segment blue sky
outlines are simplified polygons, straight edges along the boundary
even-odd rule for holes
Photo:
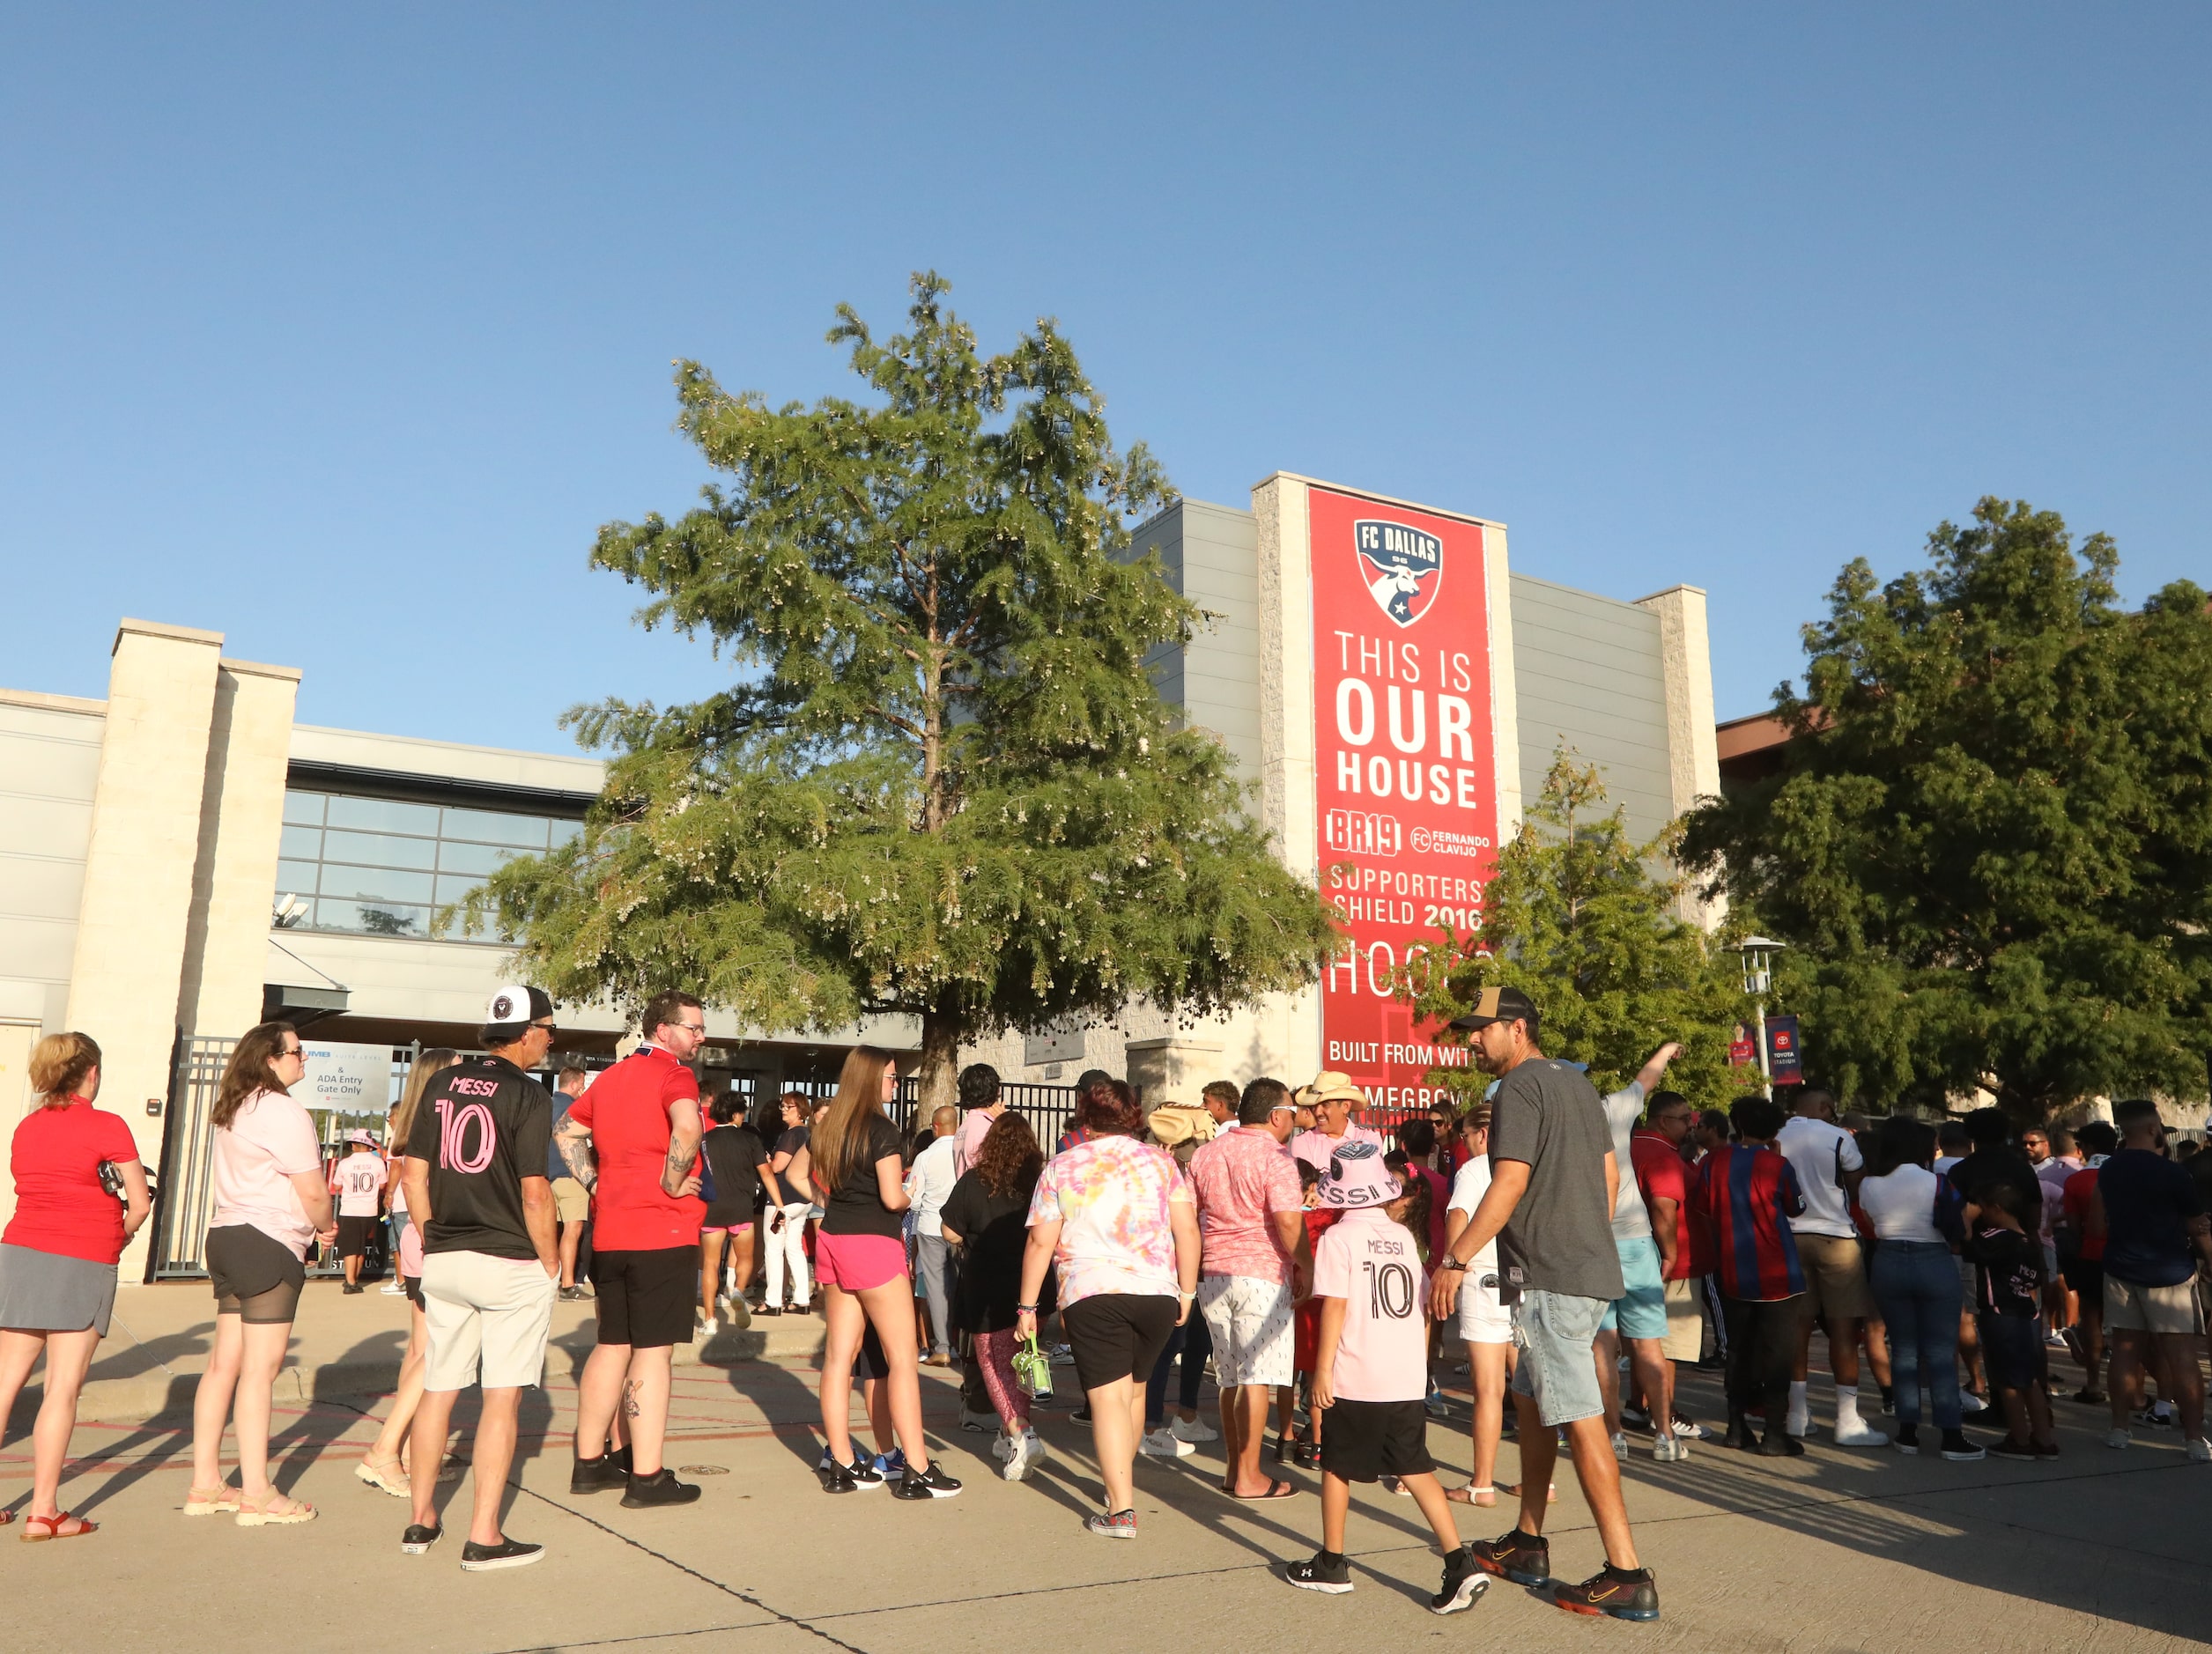
[[[2118,537],[2130,599],[2184,575],[2212,583],[2199,496],[2208,470],[2212,11],[2201,6],[992,7],[904,9],[697,6],[58,7],[7,4],[0,15],[0,545],[12,620],[0,683],[99,696],[120,614],[222,629],[233,655],[303,666],[302,720],[507,745],[560,748],[559,710],[604,695],[682,698],[717,680],[705,649],[636,630],[632,591],[583,564],[599,522],[685,507],[707,473],[671,431],[670,358],[698,357],[729,385],[804,400],[854,384],[821,338],[840,299],[889,329],[913,269],[939,268],[988,347],[1054,314],[1107,395],[1117,438],[1149,440],[1183,492],[1239,506],[1268,471],[1290,469],[1507,521],[1518,568],[1624,598],[1682,580],[1710,589],[1720,714],[1759,710],[1847,557],[1902,570],[1935,523],[1988,492],[2028,498]]]

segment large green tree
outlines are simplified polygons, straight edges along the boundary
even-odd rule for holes
[[[1118,1012],[1131,997],[1201,1015],[1314,978],[1332,932],[1317,892],[1276,860],[1219,743],[1178,724],[1145,669],[1148,653],[1191,640],[1205,617],[1168,584],[1155,556],[1134,557],[1130,527],[1173,497],[1143,446],[1116,453],[1093,388],[1056,325],[1042,320],[1003,354],[982,356],[934,273],[914,278],[909,331],[879,342],[848,306],[830,333],[872,395],[771,407],[758,393],[729,394],[697,363],[677,366],[678,426],[723,478],[681,520],[611,524],[601,531],[591,560],[652,594],[641,621],[710,640],[734,668],[729,686],[699,703],[662,709],[615,699],[568,715],[586,742],[614,752],[604,791],[578,839],[544,857],[509,864],[472,900],[556,993],[636,1002],[662,985],[684,984],[765,1030],[836,1030],[872,1012],[919,1017],[925,1096],[945,1098],[964,1038]]]
[[[1405,971],[1406,989],[1422,1016],[1443,1023],[1465,1013],[1488,986],[1511,986],[1526,992],[1541,1013],[1540,1043],[1547,1055],[1587,1063],[1593,1082],[1608,1092],[1626,1082],[1656,1048],[1669,1040],[1683,1044],[1667,1083],[1706,1105],[1743,1090],[1748,1076],[1727,1064],[1732,1024],[1749,1015],[1735,961],[1714,939],[1677,916],[1683,882],[1666,871],[1675,834],[1640,845],[1629,833],[1620,809],[1607,810],[1601,772],[1563,747],[1486,888],[1480,934],[1463,938],[1450,931]],[[1472,1068],[1437,1070],[1431,1080],[1469,1096],[1479,1096],[1488,1079]]]
[[[1848,565],[1831,590],[1827,619],[1805,627],[1806,691],[1780,686],[1774,708],[1792,731],[1779,774],[1691,816],[1686,855],[1789,943],[1777,989],[1806,1018],[1805,1052],[1815,1069],[1872,1103],[1922,1102],[1985,1088],[2022,1119],[2035,1119],[2085,1095],[2157,1089],[2183,1098],[2204,1095],[2212,1029],[2212,622],[2198,587],[2177,582],[2131,613],[2117,602],[2115,547],[2101,534],[2075,543],[2058,513],[1986,498],[1964,528],[1945,522],[1928,539],[1928,565],[1881,586],[1864,559]]]

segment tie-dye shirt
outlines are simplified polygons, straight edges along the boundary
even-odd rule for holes
[[[1062,1307],[1101,1293],[1176,1296],[1179,1281],[1170,1206],[1192,1203],[1192,1196],[1181,1170],[1167,1152],[1125,1135],[1106,1135],[1079,1143],[1046,1163],[1030,1205],[1028,1224],[1057,1220],[1062,1223],[1055,1251]]]

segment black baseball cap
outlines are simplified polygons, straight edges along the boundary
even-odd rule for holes
[[[1508,986],[1492,986],[1483,990],[1471,1011],[1450,1023],[1448,1026],[1454,1030],[1470,1030],[1497,1023],[1518,1020],[1535,1022],[1539,1015],[1538,1009],[1522,991]]]

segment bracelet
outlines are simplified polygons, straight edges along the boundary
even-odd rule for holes
[[[1037,1314],[1039,1306],[1035,1303],[1016,1305],[1017,1314]]]

